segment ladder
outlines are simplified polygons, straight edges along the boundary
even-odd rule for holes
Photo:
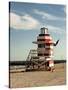
[[[32,48],[29,52],[29,53],[27,57],[26,61],[30,61],[31,59],[31,57],[36,57],[37,55],[37,50],[33,49]]]
[[[26,68],[26,69],[30,68],[31,70],[31,67],[34,62],[32,62],[32,57],[37,57],[37,50],[33,49],[32,48],[29,52],[29,53],[26,60],[27,61]],[[36,62],[35,63],[36,65]]]

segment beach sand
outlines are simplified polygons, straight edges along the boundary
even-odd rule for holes
[[[16,88],[31,87],[35,87],[46,86],[50,86],[65,85],[66,83],[66,64],[64,63],[60,63],[62,64],[55,64],[55,71],[54,72],[48,71],[35,71],[23,72],[19,70],[15,72],[10,72],[10,79],[9,77],[10,83],[9,84],[11,85],[9,85],[11,89],[12,88]]]

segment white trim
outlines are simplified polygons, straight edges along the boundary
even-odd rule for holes
[[[50,67],[54,66],[54,63],[50,63],[49,66]]]
[[[50,36],[38,36],[37,39],[48,39],[52,40],[52,37]]]
[[[51,58],[46,58],[46,62],[47,61],[51,60]]]
[[[48,48],[53,49],[55,47],[53,45],[47,46],[46,44],[45,48]]]

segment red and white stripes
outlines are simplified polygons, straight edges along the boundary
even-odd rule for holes
[[[44,54],[45,58],[47,56],[48,57],[52,57],[53,53],[53,41],[51,36],[49,34],[47,37],[46,33],[44,36],[38,36],[37,39],[37,44],[42,47],[38,47],[37,51],[38,49],[38,54],[39,56],[43,56]],[[44,45],[43,46],[43,44],[44,44]]]
[[[38,48],[37,49],[38,55],[40,58],[43,57],[43,60],[47,60],[45,61],[49,62],[49,67],[54,66],[54,61],[52,59],[53,55],[53,51],[54,43],[52,38],[48,32],[48,29],[43,27],[42,29],[41,27],[41,33],[38,35],[37,40],[37,41],[33,43],[38,44]],[[46,59],[44,59],[44,58],[45,58]],[[40,60],[41,60],[42,59],[40,59]]]

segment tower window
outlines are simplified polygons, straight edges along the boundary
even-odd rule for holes
[[[45,48],[45,44],[38,44],[38,48]]]

